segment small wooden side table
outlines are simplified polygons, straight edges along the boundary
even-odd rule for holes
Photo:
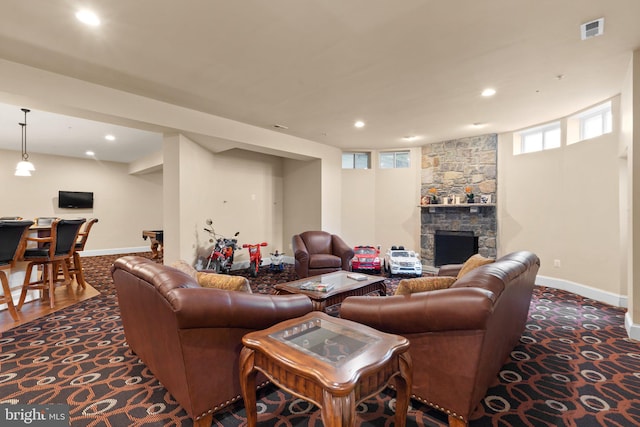
[[[408,351],[409,341],[401,336],[383,333],[372,328],[347,320],[333,317],[321,312],[312,312],[302,317],[282,322],[265,330],[252,332],[243,337],[244,346],[240,355],[240,380],[247,416],[248,427],[255,427],[257,422],[256,403],[256,375],[258,371],[262,372],[275,384],[291,393],[320,407],[324,425],[330,427],[344,426],[349,427],[355,425],[356,407],[360,402],[380,392],[394,380],[397,394],[395,426],[405,426],[411,388],[412,366]]]
[[[163,230],[142,230],[142,236],[145,241],[148,237],[150,241],[150,246],[152,253],[152,259],[157,259],[163,255]]]

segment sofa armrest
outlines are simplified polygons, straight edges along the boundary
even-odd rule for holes
[[[337,235],[332,235],[332,248],[333,254],[340,257],[342,261],[342,270],[349,270],[350,261],[354,256],[354,252],[353,248],[347,245],[342,238]]]
[[[311,299],[304,295],[286,295],[252,294],[241,292],[202,288],[190,288],[188,289],[175,289],[169,294],[169,299],[175,311],[178,327],[182,329],[197,328],[228,328],[263,329],[284,320],[299,317],[312,311]]]
[[[463,264],[447,264],[449,265],[444,265],[439,268],[437,276],[446,276],[457,277],[458,274],[462,268]]]
[[[417,333],[436,332],[454,330],[481,330],[486,328],[488,320],[493,310],[494,296],[490,291],[477,288],[451,288],[421,293],[384,297],[355,296],[346,298],[340,309],[340,317],[360,323],[388,333],[404,335]]]
[[[308,277],[309,259],[310,259],[309,252],[305,244],[300,235],[294,235],[292,239],[292,248],[294,252],[294,257],[296,264],[296,271],[300,277]]]

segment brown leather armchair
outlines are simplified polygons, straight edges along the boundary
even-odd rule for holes
[[[478,267],[458,279],[448,288],[431,291],[385,297],[348,297],[341,305],[340,316],[389,333],[402,335],[410,340],[410,353],[414,366],[412,390],[412,397],[449,415],[449,426],[466,426],[471,415],[482,399],[520,338],[526,324],[531,297],[540,262],[537,256],[531,252],[521,251],[506,255],[492,263]],[[462,266],[448,266],[439,270],[444,274],[456,275]]]
[[[192,276],[171,267],[162,265],[145,258],[125,255],[117,260],[111,268],[126,339],[131,351],[135,353],[192,418],[195,426],[211,426],[212,414],[238,400],[241,395],[239,376],[239,355],[242,348],[242,337],[248,332],[264,329],[281,321],[301,316],[312,310],[311,300],[305,295],[279,296],[200,287]],[[266,379],[263,375],[257,384],[264,383]]]
[[[350,261],[354,255],[353,248],[348,246],[339,236],[323,231],[306,231],[298,235],[294,235],[292,239],[295,261],[295,269],[299,278],[323,274],[341,270],[349,270]]]

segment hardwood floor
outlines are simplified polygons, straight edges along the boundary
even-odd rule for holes
[[[99,295],[99,291],[95,289],[88,283],[85,289],[78,286],[74,279],[73,282],[68,286],[57,287],[55,291],[55,307],[51,309],[48,299],[44,301],[38,299],[25,303],[19,313],[19,321],[14,321],[7,309],[0,310],[0,333],[6,331],[35,319],[39,318],[72,305],[76,303],[93,297]]]

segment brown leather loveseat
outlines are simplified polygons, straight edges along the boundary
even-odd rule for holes
[[[536,276],[540,263],[538,258],[534,253],[522,251],[509,254],[491,263],[476,268],[454,281],[450,287],[438,290],[386,297],[348,297],[340,307],[340,316],[375,328],[385,332],[402,335],[410,340],[410,354],[414,364],[412,397],[449,414],[449,425],[459,426],[468,424],[469,417],[485,395],[489,386],[495,381],[501,368],[518,342],[524,329]],[[441,273],[455,276],[461,266],[441,267]]]
[[[238,358],[242,346],[241,339],[248,332],[263,329],[284,320],[304,315],[312,310],[311,302],[308,297],[301,295],[276,296],[200,287],[194,278],[174,268],[162,265],[142,257],[126,256],[115,261],[112,271],[125,334],[129,347],[141,360],[194,420],[194,425],[211,426],[212,414],[240,398]]]
[[[354,255],[354,250],[345,243],[339,236],[323,231],[306,231],[298,235],[294,235],[292,239],[292,247],[294,252],[295,264],[295,269],[299,278],[323,274],[341,270],[349,270],[350,262]]]

